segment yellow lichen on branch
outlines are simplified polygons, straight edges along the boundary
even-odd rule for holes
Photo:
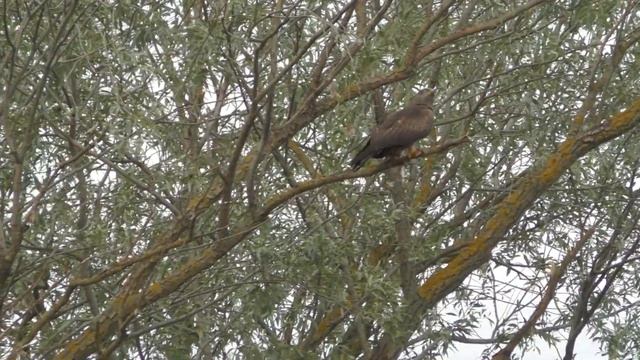
[[[344,317],[348,314],[347,310],[341,307],[335,307],[325,314],[325,316],[319,321],[317,326],[309,338],[308,338],[301,344],[301,348],[304,349],[314,346],[318,343],[322,341],[337,324],[341,322]]]
[[[415,197],[412,208],[415,209],[419,208],[429,197],[432,191],[431,178],[433,174],[433,169],[435,161],[434,157],[427,157],[423,162],[422,180],[420,181],[422,182]]]
[[[568,138],[540,165],[536,165],[516,182],[511,189],[510,193],[496,206],[492,215],[471,242],[458,253],[445,268],[438,270],[423,283],[418,290],[420,297],[429,306],[434,305],[452,291],[472,272],[488,260],[492,250],[524,212],[581,156],[605,142],[623,134],[635,126],[640,122],[640,98],[633,102],[629,108],[615,115],[599,126],[583,134],[577,134]]]

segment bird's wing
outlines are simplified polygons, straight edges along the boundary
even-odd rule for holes
[[[428,112],[413,108],[407,108],[390,114],[385,121],[372,131],[369,147],[373,149],[380,150],[393,147],[407,147],[428,134],[432,126],[432,115],[430,111]]]
[[[418,107],[408,107],[402,110],[389,114],[383,122],[372,130],[371,134],[366,144],[358,153],[351,162],[351,166],[355,169],[359,168],[369,157],[380,157],[387,156],[388,150],[393,149],[409,147],[416,141],[426,136],[431,130],[433,126],[433,115],[430,109],[425,110]]]

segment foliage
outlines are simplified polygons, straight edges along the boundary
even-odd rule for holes
[[[100,2],[81,0],[2,2],[0,122],[0,213],[4,224],[0,236],[0,355],[4,358],[201,358],[443,358],[464,344],[483,344],[485,356],[517,359],[546,341],[571,360],[577,336],[589,336],[611,357],[629,359],[640,350],[636,313],[640,291],[638,182],[640,102],[640,14],[636,1],[403,1],[192,1]],[[352,172],[346,165],[371,126],[389,112],[401,108],[417,88],[435,87],[437,130],[414,152]]]

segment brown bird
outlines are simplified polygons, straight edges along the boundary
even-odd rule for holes
[[[374,128],[371,132],[369,139],[363,149],[355,156],[351,162],[351,166],[355,171],[359,168],[370,158],[380,158],[397,155],[403,150],[410,147],[417,141],[429,134],[433,127],[433,110],[434,90],[430,89],[420,90],[412,99],[405,108],[387,115],[385,120]]]

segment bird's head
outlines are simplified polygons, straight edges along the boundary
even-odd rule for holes
[[[418,92],[412,99],[410,103],[413,105],[432,107],[435,93],[435,89],[423,89]]]

